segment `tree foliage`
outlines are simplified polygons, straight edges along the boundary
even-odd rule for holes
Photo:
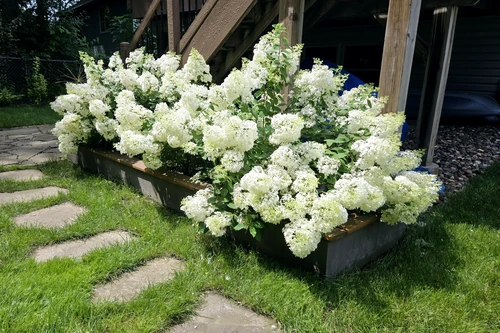
[[[88,44],[81,32],[84,22],[84,17],[80,15],[74,15],[70,9],[76,0],[22,0],[18,1],[0,1],[0,42],[2,46],[1,56],[34,57],[58,59],[78,59],[78,51],[87,50]]]

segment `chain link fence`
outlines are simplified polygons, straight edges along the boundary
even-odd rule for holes
[[[84,82],[84,75],[83,66],[80,61],[72,60],[57,60],[39,59],[39,73],[43,75],[47,84],[47,99],[50,101],[54,100],[58,95],[65,93],[65,82]],[[35,59],[19,58],[0,56],[0,90],[4,88],[9,89],[14,95],[23,95],[18,102],[23,103],[30,103],[27,93],[31,78],[34,73],[34,65]]]

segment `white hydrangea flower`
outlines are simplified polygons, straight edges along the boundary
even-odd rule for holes
[[[316,225],[312,220],[305,218],[286,224],[283,229],[285,240],[289,248],[294,255],[300,258],[305,258],[316,249],[321,239],[321,233],[316,230]]]
[[[120,82],[123,86],[125,89],[132,90],[136,87],[138,86],[138,77],[139,77],[136,72],[129,68],[125,69],[122,69],[118,71],[118,75]]]
[[[101,120],[96,120],[95,123],[95,127],[98,133],[102,135],[106,140],[112,140],[117,136],[116,129],[118,126],[118,122],[114,119],[112,119],[105,117]]]
[[[210,73],[210,69],[208,64],[205,61],[202,55],[196,50],[192,49],[190,53],[189,57],[186,63],[182,69],[176,72],[177,78],[181,81],[186,83],[195,82],[199,82],[208,83],[212,81],[212,77]]]
[[[179,68],[180,62],[180,56],[172,52],[167,52],[155,61],[148,70],[154,73],[158,76],[161,77],[168,73],[173,73]]]
[[[151,132],[152,136],[159,142],[166,142],[173,148],[181,147],[187,144],[192,138],[189,128],[189,123],[191,120],[190,112],[184,108],[180,108],[175,110],[171,110],[166,103],[161,103],[156,106],[154,116],[155,114],[155,120]]]
[[[285,145],[281,145],[272,153],[270,157],[271,163],[280,166],[289,170],[294,170],[298,169],[300,165],[299,163],[300,159],[289,146]]]
[[[108,68],[113,69],[118,69],[123,67],[123,63],[121,58],[119,52],[115,52],[109,59]]]
[[[212,215],[206,218],[205,220],[205,224],[208,228],[211,234],[218,237],[223,236],[225,233],[226,226],[227,227],[231,225],[231,217],[228,215],[217,211]]]
[[[194,221],[201,222],[205,221],[208,217],[214,213],[215,209],[213,205],[208,202],[209,199],[213,197],[213,189],[207,187],[205,189],[197,191],[195,195],[189,196],[183,199],[181,203],[181,210],[185,213],[187,217],[194,220]]]
[[[292,146],[293,151],[299,156],[303,164],[308,164],[323,157],[326,151],[325,145],[314,141],[306,141],[308,142],[299,143]]]
[[[317,189],[318,185],[318,180],[313,171],[312,170],[308,171],[301,171],[296,171],[295,177],[296,177],[292,184],[291,189],[296,192],[305,192],[303,193],[313,192]]]
[[[159,85],[159,81],[152,73],[145,71],[137,78],[137,83],[141,90],[145,93],[149,92],[150,91],[158,91]]]
[[[384,205],[385,201],[385,191],[383,191],[377,187],[372,185],[362,178],[358,177],[353,177],[347,174],[342,176],[342,178],[337,181],[334,186],[336,198],[347,209],[353,210],[354,209],[360,209],[366,212],[374,211]]]
[[[334,175],[336,174],[338,170],[340,165],[340,161],[332,157],[328,156],[321,156],[318,160],[317,165],[318,171],[323,174],[327,176]]]
[[[295,142],[299,139],[301,135],[301,131],[304,127],[304,123],[302,119],[299,115],[295,114],[277,114],[272,117],[271,122],[271,126],[274,130],[274,133],[270,136],[269,141],[271,143],[277,145]]]
[[[80,96],[73,94],[69,94],[65,95],[62,95],[56,98],[56,100],[50,104],[52,109],[59,114],[62,115],[66,113],[80,113],[83,108],[83,102]]]
[[[245,102],[251,102],[253,99],[252,91],[254,90],[253,83],[252,81],[247,79],[242,71],[238,70],[233,70],[225,79],[220,88],[223,93],[226,100],[231,103],[236,99],[241,98]]]
[[[152,135],[145,135],[139,132],[134,131],[130,130],[125,130],[120,133],[120,141],[115,144],[115,148],[121,153],[131,156],[136,156],[145,153],[153,154],[157,154],[160,150],[160,146],[154,142],[154,139]]]
[[[258,136],[257,124],[253,121],[247,120],[243,120],[237,116],[232,116],[228,110],[224,110],[215,113],[212,118],[214,124],[205,126],[203,130],[203,139],[204,149],[208,157],[212,160],[223,155],[226,150],[234,150],[242,152],[245,152],[253,148],[254,143]]]
[[[125,131],[130,130],[136,131],[140,131],[145,121],[152,119],[153,115],[152,111],[140,105],[135,102],[135,97],[133,92],[128,90],[122,90],[118,95],[116,99],[117,107],[115,111],[115,116],[119,123],[119,127],[116,131],[120,134],[121,131]]]
[[[392,157],[398,153],[401,142],[397,136],[389,138],[382,138],[375,136],[371,136],[363,140],[356,141],[352,144],[351,149],[359,154],[359,156],[356,162],[356,166],[360,169],[368,169],[376,164],[381,165],[386,164]]]
[[[388,174],[395,175],[402,171],[407,170],[412,170],[416,168],[421,164],[422,152],[410,151],[399,151],[398,154],[385,161],[380,161],[380,167]]]
[[[110,111],[110,106],[106,104],[100,100],[94,99],[89,102],[89,112],[100,121],[103,121],[106,116],[106,113]]]
[[[310,215],[311,215],[311,219],[315,224],[318,231],[322,233],[327,233],[332,231],[337,226],[347,222],[348,215],[347,211],[340,203],[337,197],[337,193],[330,191],[331,192],[324,193],[314,201]]]
[[[227,171],[232,172],[239,172],[244,165],[243,159],[245,157],[243,152],[229,150],[224,153],[224,154],[221,159],[221,164]]]
[[[144,52],[144,47],[143,47],[136,49],[129,54],[125,61],[127,65],[132,71],[137,72],[143,65],[146,58]]]
[[[274,190],[274,184],[273,180],[265,171],[261,166],[255,166],[253,169],[244,175],[243,175],[239,183],[241,188],[252,193],[261,195],[270,192]]]
[[[397,113],[392,113],[382,114],[377,116],[372,119],[372,123],[370,125],[370,131],[371,135],[376,136],[383,138],[387,138],[391,137],[397,133],[399,134],[402,126],[405,120],[405,116],[403,112],[399,112]]]

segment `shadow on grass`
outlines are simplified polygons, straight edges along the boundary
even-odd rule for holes
[[[416,291],[434,289],[454,290],[458,278],[455,271],[463,264],[457,255],[453,237],[448,233],[442,221],[436,220],[434,214],[430,212],[423,218],[428,222],[425,227],[413,226],[409,227],[404,238],[401,243],[378,259],[361,269],[353,269],[333,278],[326,280],[312,272],[290,264],[284,263],[277,259],[261,253],[257,256],[258,260],[258,265],[266,274],[282,276],[297,281],[304,281],[312,295],[323,304],[324,310],[338,307],[346,301],[354,301],[361,304],[369,310],[376,312],[389,307],[389,298],[404,299],[412,298]],[[230,271],[244,270],[246,255],[253,251],[251,247],[243,245],[237,245],[226,239],[215,240],[209,237],[202,237],[201,242],[206,251],[217,256],[222,256]],[[243,247],[243,255],[236,254],[236,249]],[[276,292],[283,293],[288,292],[277,287]]]

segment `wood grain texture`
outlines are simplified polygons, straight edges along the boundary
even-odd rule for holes
[[[210,62],[215,55],[253,7],[257,0],[219,0],[213,6],[212,10],[208,13],[196,32],[192,36],[189,42],[184,45],[183,39],[180,46],[182,57],[181,63],[185,64],[192,48],[197,49],[207,62]],[[207,4],[201,9],[203,10]]]
[[[167,13],[168,35],[168,47],[170,51],[177,53],[179,50],[179,44],[181,36],[180,25],[180,8],[178,0],[167,0]]]
[[[157,8],[159,5],[161,0],[153,0],[140,25],[136,31],[129,46],[129,52],[133,51],[136,47],[139,40],[143,34],[149,24],[151,20],[154,16]]]
[[[403,80],[409,80],[409,72],[410,74],[416,33],[416,24],[412,24],[416,20],[418,23],[418,16],[413,9],[420,10],[420,0],[391,0],[389,6],[382,61],[379,85],[380,85],[379,96],[387,96],[389,99],[384,109],[383,113],[394,113],[398,111],[401,97],[406,96],[408,83]]]

